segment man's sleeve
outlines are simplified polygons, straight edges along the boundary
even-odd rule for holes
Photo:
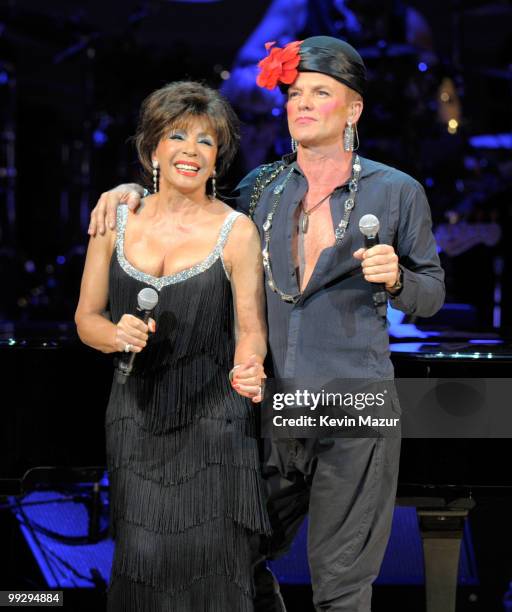
[[[395,247],[403,273],[403,288],[397,296],[391,298],[392,306],[408,314],[424,317],[432,316],[442,307],[445,297],[444,272],[441,267],[436,244],[432,231],[432,223],[430,209],[423,187],[415,181],[402,188],[401,194],[397,238]]]
[[[263,166],[260,166],[247,174],[229,196],[229,201],[230,205],[247,215],[249,210],[250,200],[254,187],[255,181]]]

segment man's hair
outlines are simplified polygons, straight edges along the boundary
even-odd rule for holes
[[[138,125],[134,139],[139,159],[145,171],[151,176],[152,172],[152,155],[165,132],[173,128],[186,127],[188,122],[194,117],[208,119],[216,136],[218,148],[216,166],[216,173],[218,177],[225,172],[237,151],[239,140],[239,121],[229,103],[214,89],[194,81],[178,81],[169,84],[153,92],[143,101],[140,112]]]

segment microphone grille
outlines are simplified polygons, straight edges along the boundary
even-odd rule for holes
[[[368,237],[374,237],[378,233],[380,225],[378,218],[372,214],[366,214],[360,219],[359,224],[359,228],[362,234]]]
[[[137,297],[138,307],[142,310],[153,310],[157,304],[159,297],[157,291],[151,288],[144,288],[138,293]]]

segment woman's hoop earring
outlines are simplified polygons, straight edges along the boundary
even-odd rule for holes
[[[153,193],[157,193],[159,189],[159,165],[158,160],[154,159],[152,160],[153,172],[152,170],[153,178]]]

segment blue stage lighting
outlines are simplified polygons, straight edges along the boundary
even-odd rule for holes
[[[93,133],[93,138],[95,145],[100,146],[104,145],[108,140],[106,133],[99,129],[96,129]]]

